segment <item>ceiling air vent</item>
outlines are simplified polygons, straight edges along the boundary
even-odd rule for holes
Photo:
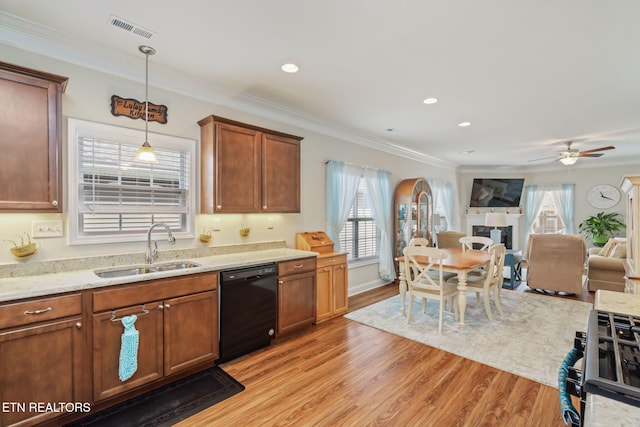
[[[152,38],[155,34],[155,33],[142,27],[127,21],[121,18],[112,15],[109,20],[109,24],[114,27],[119,28],[126,31],[148,39]]]

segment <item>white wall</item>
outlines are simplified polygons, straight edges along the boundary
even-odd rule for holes
[[[403,179],[415,177],[438,178],[457,184],[454,169],[443,169],[308,130],[188,97],[153,86],[153,76],[150,70],[149,100],[154,103],[168,105],[168,122],[165,126],[154,122],[149,123],[149,131],[199,140],[200,130],[197,121],[212,114],[304,137],[301,150],[301,214],[235,214],[215,215],[221,222],[221,231],[215,233],[212,246],[278,240],[285,240],[288,247],[295,247],[295,233],[301,231],[326,230],[325,160],[333,159],[391,171],[392,189]],[[67,129],[66,119],[70,117],[144,130],[144,121],[110,115],[110,99],[113,94],[127,98],[144,99],[144,84],[5,46],[0,44],[0,55],[5,62],[69,77],[67,89],[63,96],[64,194],[64,207],[68,206],[67,171]],[[39,239],[40,249],[36,255],[25,260],[16,260],[8,250],[10,244],[6,243],[6,250],[0,250],[0,267],[5,264],[143,251],[146,245],[143,241],[131,243],[90,245],[67,245],[66,231],[64,238]],[[61,214],[0,213],[0,239],[15,239],[16,233],[31,232],[32,220],[49,219],[61,219],[67,222],[67,211]],[[351,293],[365,288],[378,280],[377,265],[369,265],[350,269],[349,285]],[[196,233],[212,223],[213,215],[196,215]],[[195,238],[180,240],[174,248],[200,247],[201,243]],[[252,226],[252,234],[247,238],[241,238],[237,230],[242,223]],[[267,217],[272,217],[275,226],[273,230],[267,230]],[[167,248],[159,241],[160,250]]]

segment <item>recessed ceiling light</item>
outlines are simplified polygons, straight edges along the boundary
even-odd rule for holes
[[[386,128],[385,130],[388,132],[392,132],[396,129],[392,128]]]
[[[467,127],[471,125],[471,122],[462,122],[457,125],[460,127]]]
[[[291,63],[287,63],[283,65],[282,65],[281,69],[285,72],[290,73],[295,73],[299,71],[299,67],[295,64]]]
[[[423,103],[428,104],[434,104],[438,102],[438,99],[433,97],[428,98],[424,99]]]

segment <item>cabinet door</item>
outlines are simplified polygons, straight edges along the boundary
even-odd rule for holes
[[[284,277],[279,278],[278,291],[278,334],[282,334],[310,325],[314,322],[315,314],[315,279],[316,273],[314,272]]]
[[[348,308],[348,285],[346,264],[341,264],[333,267],[332,273],[333,285],[333,315],[340,315],[346,313]]]
[[[262,149],[262,212],[275,212],[300,213],[300,141],[295,139],[272,135],[264,133]]]
[[[164,367],[164,374],[168,375],[208,361],[212,362],[218,358],[218,300],[217,291],[212,291],[165,300],[164,315],[164,340],[165,344]]]
[[[117,320],[111,320],[112,315],[111,311],[93,315],[93,365],[94,399],[98,401],[134,388],[160,378],[163,376],[163,314],[164,305],[162,301],[158,301],[144,304],[149,310],[148,314],[141,315],[141,306],[139,305],[116,310]],[[123,383],[119,378],[119,359],[121,343],[121,337],[124,331],[124,327],[119,319],[130,314],[139,315],[134,325],[139,333],[139,343],[137,364],[138,368],[135,374]]]
[[[316,279],[317,283],[316,288],[317,295],[316,302],[316,323],[319,323],[332,317],[332,307],[333,303],[332,298],[332,268],[327,266],[324,267],[318,268],[316,275]]]
[[[3,163],[0,169],[0,182],[12,184],[0,186],[0,210],[15,211],[62,212],[61,179],[61,108],[62,82],[66,82],[66,78],[24,69],[11,72],[9,64],[0,64],[0,149],[3,154]],[[36,74],[41,74],[43,78],[38,78]]]
[[[215,186],[214,197],[215,203],[214,212],[260,212],[261,204],[261,178],[260,174],[261,168],[261,133],[255,130],[226,124],[216,124],[214,161],[215,165]]]
[[[0,411],[0,425],[4,426],[22,422],[26,425],[34,425],[61,414],[54,412],[38,412],[29,410],[29,402],[43,402],[47,403],[64,402],[81,402],[86,401],[82,395],[82,327],[80,316],[62,321],[50,322],[37,326],[27,327],[0,333],[0,401],[26,405],[24,409],[17,407],[10,411]]]

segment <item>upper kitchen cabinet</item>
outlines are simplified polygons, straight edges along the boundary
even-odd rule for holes
[[[215,116],[209,116],[198,122],[201,128],[201,213],[246,213],[267,212],[300,213],[300,143],[303,138]]]
[[[3,165],[0,169],[0,182],[9,184],[0,186],[0,211],[11,212],[62,212],[62,166],[61,119],[62,115],[61,100],[68,78],[0,62],[0,142],[0,151],[3,157]]]

